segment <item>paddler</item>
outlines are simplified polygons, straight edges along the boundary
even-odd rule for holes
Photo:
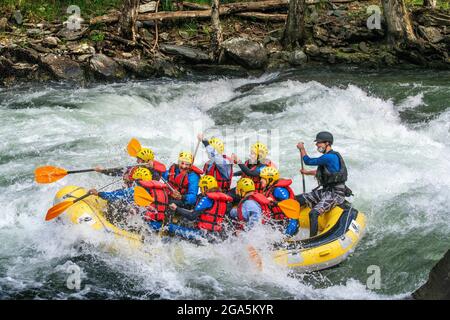
[[[224,144],[222,140],[216,137],[213,137],[209,139],[205,139],[203,134],[201,132],[197,137],[199,141],[203,143],[207,152],[209,160],[205,164],[203,168],[203,174],[213,176],[217,180],[218,186],[220,190],[226,193],[228,192],[230,188],[233,175],[233,160],[229,157],[224,154]]]
[[[95,167],[95,171],[111,176],[123,176],[124,182],[126,186],[131,187],[133,184],[133,179],[132,177],[134,172],[138,167],[142,166],[150,169],[153,179],[159,181],[161,176],[166,170],[166,166],[160,162],[154,159],[154,153],[152,149],[148,148],[141,148],[136,155],[136,163],[140,166],[134,166],[126,168],[125,170],[121,169],[114,169],[106,170],[100,166]]]
[[[198,187],[200,176],[203,172],[202,170],[193,165],[193,156],[191,152],[183,151],[179,153],[177,164],[172,164],[168,170],[163,174],[163,178],[171,185],[174,190],[170,196],[178,206],[190,209],[195,205],[198,192]]]
[[[230,217],[236,221],[235,225],[237,230],[249,230],[256,224],[261,222],[264,216],[270,216],[270,210],[269,208],[270,200],[266,198],[263,194],[256,192],[254,181],[249,178],[242,178],[237,181],[236,192],[241,199],[237,207],[232,209],[230,212]]]
[[[232,202],[232,198],[219,190],[218,183],[214,177],[209,175],[204,175],[199,182],[200,194],[193,210],[189,210],[178,206],[174,203],[169,204],[169,208],[182,217],[195,223],[195,227],[185,227],[180,225],[170,224],[168,228],[168,232],[189,239],[193,239],[200,236],[212,239],[216,236],[222,236],[224,229],[224,222],[225,216],[229,208],[229,204]]]
[[[317,149],[322,155],[317,158],[310,158],[307,154],[303,142],[298,142],[297,147],[305,164],[311,166],[317,166],[317,170],[311,170],[301,169],[300,172],[305,175],[313,175],[318,179],[319,186],[311,192],[295,196],[301,205],[308,205],[311,209],[309,214],[310,224],[310,236],[312,237],[318,234],[318,217],[325,212],[329,211],[337,205],[341,204],[345,201],[345,197],[352,194],[351,190],[345,185],[348,175],[345,163],[341,155],[332,149],[332,145],[334,141],[333,135],[329,132],[324,131],[317,133],[315,141]]]

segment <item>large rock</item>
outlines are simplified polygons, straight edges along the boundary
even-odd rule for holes
[[[422,286],[417,290],[412,295],[414,299],[425,300],[450,300],[450,249],[444,256],[432,269],[429,275],[428,281]]]
[[[298,66],[306,63],[308,58],[307,57],[305,53],[301,50],[297,49],[292,52],[289,57],[289,63],[294,66]]]
[[[263,68],[266,64],[268,60],[268,56],[266,48],[262,44],[243,37],[229,39],[223,42],[221,46],[222,47],[227,58],[229,58],[236,63],[250,69],[259,69]]]
[[[96,54],[92,56],[89,64],[91,69],[96,77],[103,80],[109,80],[120,79],[125,77],[125,70],[115,61],[107,56],[103,54]]]
[[[422,36],[426,39],[432,43],[437,43],[445,39],[445,36],[441,33],[439,29],[434,27],[429,27],[419,26],[419,31]]]
[[[181,57],[186,60],[190,62],[197,63],[206,63],[211,62],[211,60],[209,56],[204,52],[200,50],[183,46],[161,44],[160,47],[161,51],[168,54],[172,54]]]
[[[66,57],[62,56],[58,56],[54,54],[48,54],[40,58],[40,64],[50,72],[55,78],[64,80],[81,81],[84,79],[84,73],[79,64],[76,62]]]

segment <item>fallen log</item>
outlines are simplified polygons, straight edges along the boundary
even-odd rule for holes
[[[242,13],[237,13],[234,15],[244,18],[254,19],[257,20],[264,21],[285,22],[287,17],[287,14],[269,14],[258,12],[240,12]]]
[[[142,13],[138,15],[137,20],[140,21],[146,21],[157,20],[161,21],[166,20],[170,20],[196,18],[200,19],[205,18],[210,18],[211,14],[211,7],[207,5],[196,4],[184,1],[183,6],[194,10],[180,11],[162,11],[154,13]],[[287,9],[289,0],[262,0],[264,1],[250,2],[239,2],[220,5],[219,15],[227,15],[244,12],[250,12],[280,9]],[[90,20],[90,24],[105,23],[112,23],[118,21],[121,12],[114,12],[101,16],[95,17]],[[358,1],[359,0],[329,0],[324,2],[341,3],[346,3]],[[317,0],[306,0],[307,4],[317,4],[325,1]],[[281,19],[280,17],[273,19]]]

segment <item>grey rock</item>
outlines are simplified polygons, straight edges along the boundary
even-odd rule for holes
[[[262,44],[243,37],[236,38],[232,38],[224,41],[221,45],[227,58],[229,58],[236,63],[250,69],[259,69],[263,68],[266,64],[268,60],[268,54],[266,48]]]
[[[78,31],[74,31],[67,28],[62,28],[56,35],[67,41],[73,41],[81,39],[88,30],[88,28],[85,28]]]
[[[45,37],[42,42],[43,45],[49,47],[49,48],[53,48],[57,46],[61,41],[57,37],[47,36],[49,37]]]
[[[40,64],[49,71],[55,78],[59,79],[76,81],[80,81],[84,79],[84,73],[79,64],[76,62],[66,57],[62,56],[58,56],[54,54],[47,54],[41,58]]]
[[[95,54],[95,51],[94,47],[91,46],[86,43],[69,43],[71,44],[67,44],[67,48],[70,52],[71,54],[80,55],[84,55],[89,54],[91,55]]]
[[[318,56],[320,53],[319,47],[317,45],[313,44],[308,44],[304,46],[305,52],[307,55],[312,56]]]
[[[443,40],[444,40],[445,36],[441,33],[439,29],[435,27],[429,27],[419,26],[419,31],[422,36],[423,37],[432,43],[437,43]]]
[[[412,294],[414,299],[423,300],[450,300],[450,250],[448,250],[441,260],[433,267],[429,274],[428,281]]]
[[[44,34],[42,29],[32,28],[33,29],[28,29],[26,32],[27,36],[34,38],[41,36]]]
[[[115,61],[111,58],[103,54],[94,54],[90,60],[89,66],[93,73],[96,78],[104,80],[109,80],[120,79],[125,77],[125,71],[122,66],[121,66]]]
[[[171,54],[179,56],[191,62],[198,63],[207,63],[211,62],[209,55],[204,52],[200,50],[184,46],[180,46],[172,45],[161,44],[160,47],[161,51],[167,54]]]
[[[361,51],[365,53],[368,53],[370,50],[367,44],[365,43],[367,42],[360,42],[358,46]]]
[[[298,66],[306,63],[308,59],[305,53],[301,50],[297,49],[298,50],[295,50],[290,54],[289,63],[294,66]]]

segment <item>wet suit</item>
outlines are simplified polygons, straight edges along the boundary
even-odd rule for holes
[[[214,163],[221,176],[221,178],[227,181],[230,186],[231,180],[234,175],[232,174],[233,164],[231,161],[224,156],[220,154],[209,144],[208,140],[204,139],[202,142],[206,149],[208,156],[209,160],[206,164],[204,171],[206,175],[210,170]],[[226,192],[229,190],[224,190],[222,191]],[[218,178],[215,176],[216,180]]]

